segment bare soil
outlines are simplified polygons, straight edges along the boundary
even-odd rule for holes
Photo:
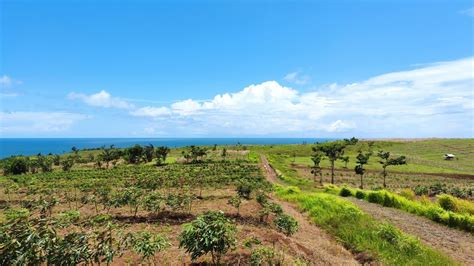
[[[301,251],[304,252],[303,256],[309,260],[314,265],[355,265],[359,264],[351,253],[325,232],[310,222],[309,218],[297,210],[295,206],[287,202],[279,200],[272,196],[273,201],[281,205],[285,213],[287,213],[296,219],[299,224],[299,231],[291,237],[290,246],[295,246],[300,247]],[[273,183],[282,183],[277,177],[275,171],[270,166],[265,156],[261,156],[262,167],[265,171],[266,176],[269,181]]]
[[[443,226],[425,218],[410,214],[397,209],[384,207],[379,205],[354,198],[347,198],[365,212],[377,219],[383,221],[388,221],[403,231],[417,237],[426,244],[440,251],[458,261],[466,265],[474,265],[474,237],[469,233]]]

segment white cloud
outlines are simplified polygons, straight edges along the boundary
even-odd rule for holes
[[[469,8],[464,10],[461,10],[460,13],[466,15],[470,16],[474,16],[474,7]]]
[[[135,111],[135,115],[155,117],[166,115],[166,119],[160,121],[160,131],[182,132],[183,134],[239,135],[331,136],[335,134],[346,134],[371,137],[464,136],[474,136],[473,128],[474,76],[474,57],[459,60],[432,64],[416,69],[384,74],[360,82],[343,85],[333,84],[320,87],[317,91],[301,93],[292,88],[283,86],[275,81],[269,81],[249,86],[238,92],[216,95],[212,100],[202,101],[191,99],[174,103],[168,106],[142,108]]]
[[[141,117],[155,117],[172,114],[169,108],[165,107],[155,107],[145,106],[147,107],[143,107],[130,112],[131,115]]]
[[[68,95],[68,98],[73,100],[77,99],[82,101],[88,105],[97,107],[112,108],[126,109],[130,109],[135,106],[122,99],[110,96],[112,95],[103,89],[99,92],[94,94],[88,95],[80,93],[75,93],[73,92]]]
[[[347,121],[337,120],[329,125],[326,130],[329,132],[346,132],[350,130],[350,129],[354,129],[356,127],[354,123],[349,121]]]
[[[83,120],[88,118],[88,116],[82,114],[63,112],[0,112],[0,134],[20,134],[33,132],[37,133],[54,132],[60,132],[69,129],[72,125],[78,121]]]
[[[283,78],[285,81],[299,85],[304,85],[309,83],[311,79],[308,75],[303,75],[298,72],[292,72],[290,73],[289,73]]]
[[[0,86],[11,86],[13,82],[11,78],[9,76],[5,75],[4,75],[0,77]]]

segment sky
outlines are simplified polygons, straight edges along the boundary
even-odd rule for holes
[[[334,137],[387,138],[474,137],[474,3],[470,1],[407,1],[121,1],[48,1],[0,0],[0,137]]]

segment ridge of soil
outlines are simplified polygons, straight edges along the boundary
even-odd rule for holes
[[[439,173],[417,172],[408,172],[394,171],[391,173],[395,174],[410,175],[420,175],[444,177],[458,179],[463,179],[474,180],[474,175],[472,174],[468,174],[446,173]],[[295,164],[291,166],[299,169],[309,169],[310,167],[305,165],[299,164]],[[355,171],[352,169],[338,168],[334,170],[340,172],[349,172],[353,173]],[[368,173],[379,173],[382,171],[370,169],[366,169],[367,174]],[[330,168],[326,167],[321,168],[324,170],[330,170]]]
[[[303,257],[308,260],[314,265],[357,265],[359,264],[352,254],[323,230],[311,223],[309,217],[308,217],[300,212],[290,203],[271,197],[274,202],[280,204],[285,213],[289,214],[298,221],[299,229],[288,241],[291,241],[290,246],[295,246],[295,249],[301,250]],[[281,182],[277,177],[275,172],[269,164],[266,158],[262,154],[261,159],[262,163],[261,165],[269,182],[281,184]]]
[[[474,265],[474,237],[469,233],[438,224],[428,219],[411,214],[397,209],[385,207],[354,198],[346,198],[368,214],[378,220],[389,222],[401,230],[420,239],[424,243],[429,246],[440,251],[454,259],[466,265]]]

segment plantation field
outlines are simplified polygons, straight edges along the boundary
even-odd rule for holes
[[[0,264],[36,264],[47,263],[52,265],[91,264],[135,265],[142,264],[169,265],[199,263],[241,265],[309,265],[319,264],[340,265],[372,264],[393,265],[452,265],[474,263],[474,259],[465,253],[474,249],[474,206],[472,194],[474,187],[473,140],[424,140],[420,141],[376,141],[371,149],[389,151],[394,156],[406,155],[408,165],[395,165],[388,168],[387,188],[382,190],[381,167],[376,156],[370,158],[364,178],[365,189],[357,189],[361,178],[354,171],[357,150],[369,148],[365,141],[344,148],[349,160],[346,169],[344,161],[336,160],[335,185],[330,185],[330,171],[327,157],[322,160],[322,186],[312,172],[312,144],[299,145],[186,147],[177,149],[163,149],[159,147],[133,147],[126,149],[107,148],[77,151],[57,156],[38,155],[27,158],[13,158],[1,161],[4,176],[0,176]],[[420,228],[407,225],[400,216],[406,220],[432,227],[434,242]],[[463,240],[462,254],[456,254],[456,245],[448,242],[457,235]],[[443,160],[444,153],[453,153],[459,158],[451,161]],[[388,213],[394,217],[396,225],[385,219]],[[209,238],[200,242],[201,236]]]

